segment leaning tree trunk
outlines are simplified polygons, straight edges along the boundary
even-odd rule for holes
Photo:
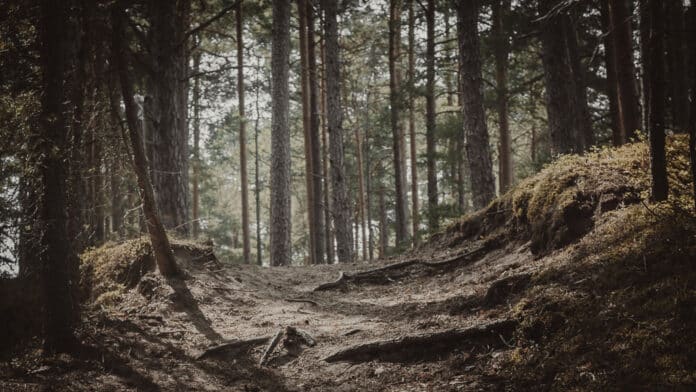
[[[649,85],[649,133],[652,181],[651,182],[651,198],[655,201],[662,201],[668,199],[668,186],[666,166],[665,145],[665,88],[664,83],[665,79],[664,70],[664,3],[660,0],[647,0],[647,8],[642,9],[646,14],[649,32],[649,39],[647,43],[648,52],[642,56],[650,62],[644,66],[647,71],[646,75]]]
[[[291,171],[290,134],[288,118],[289,114],[289,33],[290,3],[285,1],[273,1],[272,53],[271,57],[272,79],[272,114],[271,159],[270,252],[270,262],[271,266],[289,265],[292,259],[291,228],[291,202],[290,197]]]
[[[426,103],[426,149],[427,161],[428,217],[429,228],[431,232],[435,232],[439,227],[438,200],[437,172],[436,161],[436,121],[435,74],[435,0],[428,0],[425,11],[426,25],[426,85],[425,89]]]
[[[65,115],[68,111],[68,100],[64,83],[68,75],[72,53],[65,50],[74,38],[70,35],[74,30],[70,16],[72,1],[44,1],[40,2],[39,47],[39,58],[42,75],[41,111],[37,130],[32,136],[33,157],[41,188],[36,197],[36,221],[32,223],[37,229],[33,230],[39,237],[31,239],[38,242],[39,253],[33,257],[38,257],[44,306],[44,348],[51,352],[63,352],[69,350],[74,342],[72,329],[79,316],[79,308],[74,300],[71,271],[77,269],[78,260],[73,252],[67,230],[66,172],[64,163],[69,151],[67,138],[69,126]]]
[[[496,74],[496,97],[499,131],[499,174],[500,194],[504,193],[511,187],[513,180],[511,138],[508,117],[508,88],[507,84],[508,74],[509,53],[510,49],[508,28],[507,23],[507,15],[510,9],[510,0],[496,0],[493,4],[493,25],[492,29],[494,37],[494,51]]]
[[[405,165],[404,156],[405,152],[404,143],[404,133],[401,115],[403,98],[401,88],[400,56],[401,36],[401,0],[390,0],[389,35],[389,62],[390,86],[391,122],[393,145],[393,160],[395,179],[395,197],[396,219],[395,226],[397,247],[407,246],[409,241],[408,224],[407,219],[408,215]]]
[[[123,10],[115,9],[112,19],[113,27],[112,52],[112,60],[118,72],[125,112],[129,138],[132,150],[133,166],[136,175],[151,244],[157,265],[161,274],[168,277],[177,275],[179,271],[177,267],[171,246],[160,217],[157,204],[147,168],[148,164],[143,142],[140,136],[142,131],[138,117],[138,109],[134,97],[133,86],[129,73],[126,48],[124,47],[125,37],[123,30],[125,15]]]
[[[325,13],[324,25],[326,48],[326,76],[328,125],[330,156],[332,203],[332,213],[336,238],[338,263],[353,262],[352,241],[352,233],[350,219],[350,207],[348,199],[345,169],[344,164],[344,147],[342,123],[342,113],[340,93],[340,70],[338,36],[337,19],[337,0],[324,0],[323,4]]]
[[[466,144],[466,155],[469,166],[474,206],[477,210],[483,208],[495,197],[495,181],[493,175],[488,132],[483,104],[483,86],[478,31],[478,21],[479,5],[477,0],[461,2],[458,9],[458,17],[460,25],[459,34],[459,39],[461,63],[462,110],[464,121],[464,128]]]
[[[243,63],[244,57],[243,34],[242,1],[238,1],[236,9],[236,25],[237,47],[237,84],[238,98],[239,132],[241,182],[242,222],[243,252],[243,261],[248,264],[251,263],[250,247],[249,217],[248,180],[247,157],[247,141],[246,128],[247,120],[245,112],[245,97],[244,68]]]
[[[185,33],[189,23],[190,0],[150,0],[151,63],[153,70],[150,81],[151,109],[149,116],[152,120],[148,127],[152,137],[152,179],[158,206],[162,215],[162,222],[166,228],[175,230],[182,235],[189,235],[189,203],[187,101],[188,94],[187,71],[188,63],[186,37]]]

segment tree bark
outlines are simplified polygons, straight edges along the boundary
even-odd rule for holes
[[[426,86],[425,90],[426,102],[426,144],[427,166],[428,200],[428,208],[429,228],[432,233],[439,229],[438,196],[436,156],[436,121],[435,74],[435,0],[428,0],[425,11],[426,27]]]
[[[319,130],[320,124],[319,122],[320,118],[317,88],[317,67],[315,37],[315,24],[314,17],[313,0],[306,0],[307,16],[307,33],[308,65],[309,71],[308,75],[309,91],[310,117],[310,129],[312,168],[312,178],[313,184],[312,189],[314,193],[313,199],[314,233],[314,241],[315,247],[314,262],[317,264],[324,264],[324,259],[325,239],[323,218],[324,214],[322,179],[322,169],[321,142]]]
[[[606,72],[607,72],[607,96],[609,104],[610,127],[612,132],[612,145],[618,146],[624,143],[624,136],[620,116],[619,102],[618,99],[619,95],[617,79],[617,73],[615,57],[615,42],[616,29],[612,23],[609,8],[609,1],[600,1],[600,10],[602,22],[602,30]]]
[[[415,120],[414,103],[416,99],[415,86],[415,27],[414,0],[408,0],[408,68],[409,100],[408,104],[409,114],[409,129],[411,172],[412,221],[412,228],[414,245],[419,244],[419,225],[420,221],[419,208],[418,179],[417,150],[417,146],[415,126]]]
[[[466,144],[466,155],[468,159],[474,206],[477,210],[483,208],[495,197],[495,182],[492,171],[492,166],[488,132],[483,104],[483,95],[482,74],[478,32],[478,23],[479,5],[477,0],[459,2],[458,17],[460,25],[459,33],[459,39],[461,63],[461,78],[462,88],[464,128]]]
[[[641,114],[633,53],[633,36],[631,15],[624,0],[609,0],[609,11],[614,47],[614,60],[616,73],[617,93],[621,135],[624,143],[636,137],[636,131],[641,128]]]
[[[316,220],[314,207],[315,203],[314,199],[313,162],[314,160],[312,154],[314,150],[312,145],[311,128],[311,116],[309,82],[309,68],[308,49],[307,26],[307,0],[297,0],[297,5],[299,17],[299,48],[301,63],[300,71],[303,120],[304,150],[305,156],[305,174],[307,206],[307,220],[309,231],[309,264],[317,264],[316,225]]]
[[[503,194],[512,186],[513,178],[511,139],[508,116],[508,84],[507,86],[509,55],[510,48],[507,21],[510,8],[510,0],[497,0],[493,2],[493,25],[492,29],[494,37],[494,51],[496,74],[496,100],[499,130],[499,183],[500,193]]]
[[[692,180],[694,204],[694,211],[696,211],[696,30],[692,29],[689,39],[690,64],[692,68],[691,73],[691,97],[689,137],[689,146]],[[692,2],[687,15],[687,19],[693,27],[696,23],[696,4]]]
[[[271,266],[290,265],[292,258],[291,227],[292,229],[290,188],[291,178],[290,133],[288,120],[289,112],[289,33],[290,3],[285,1],[274,1],[273,7],[272,50],[271,58],[272,76],[272,112],[271,179],[270,234],[270,262]]]
[[[245,107],[244,59],[242,1],[238,1],[236,8],[236,25],[237,47],[237,82],[239,127],[240,163],[241,180],[242,224],[243,259],[246,264],[251,263],[251,251],[249,225],[248,172],[247,165],[247,141],[246,128],[247,122]]]
[[[363,148],[361,136],[359,128],[356,128],[355,133],[356,149],[357,153],[356,155],[358,167],[358,188],[359,194],[357,206],[358,208],[358,219],[360,223],[362,244],[362,260],[367,260],[366,232],[365,211],[365,190],[364,185],[365,177],[365,173],[363,169]],[[356,239],[358,236],[356,233]]]
[[[327,105],[331,174],[332,212],[337,245],[337,254],[338,262],[344,263],[353,261],[352,242],[352,233],[350,219],[350,208],[348,199],[344,159],[344,147],[342,121],[343,114],[341,105],[340,88],[340,68],[337,19],[337,0],[323,0],[325,16],[324,26],[326,47],[326,71]]]
[[[642,57],[650,59],[648,64],[644,66],[647,71],[646,75],[649,85],[649,131],[651,166],[651,198],[655,201],[662,201],[668,199],[668,187],[665,150],[665,85],[664,64],[664,3],[659,0],[647,0],[647,7],[641,10],[646,13],[649,31],[648,52]]]
[[[69,350],[75,341],[72,330],[79,317],[79,308],[74,299],[71,272],[77,269],[78,260],[73,251],[67,231],[66,171],[63,164],[68,155],[68,140],[69,124],[65,116],[68,111],[68,100],[65,84],[72,60],[70,51],[65,51],[74,37],[70,36],[74,28],[71,21],[72,2],[43,0],[40,4],[39,35],[39,58],[42,75],[41,113],[37,130],[32,136],[33,157],[41,188],[36,197],[36,220],[33,224],[38,238],[31,239],[38,242],[39,253],[33,256],[39,259],[40,276],[44,309],[44,348],[50,352],[64,352]]]
[[[669,24],[665,29],[667,55],[668,75],[667,79],[669,92],[672,123],[670,128],[678,133],[686,133],[689,126],[689,94],[688,90],[686,62],[687,50],[684,37],[686,28],[685,23],[684,2],[675,0],[665,2],[667,20],[669,20]]]
[[[401,117],[401,112],[403,108],[403,99],[401,87],[400,56],[401,38],[401,0],[390,0],[389,35],[389,62],[390,84],[391,123],[393,143],[393,155],[395,179],[395,191],[396,219],[395,226],[397,247],[407,246],[409,241],[408,224],[407,218],[408,214],[406,187],[404,132]]]
[[[384,170],[382,163],[379,160],[377,164],[378,187],[378,197],[379,219],[379,247],[378,258],[382,259],[386,257],[388,239],[389,238],[385,194],[385,185],[383,184]]]
[[[259,125],[260,117],[259,96],[260,88],[259,78],[257,72],[256,85],[255,109],[256,115],[254,129],[254,145],[255,151],[254,155],[255,173],[254,172],[255,180],[254,192],[255,194],[255,204],[256,226],[256,235],[257,265],[261,266],[263,265],[262,258],[261,224],[260,211],[261,209],[260,204],[260,190],[259,167]],[[260,64],[260,58],[257,58],[257,69]]]
[[[200,68],[201,53],[197,49],[193,56],[193,71],[196,76],[194,78],[194,84],[192,93],[193,105],[193,130],[192,173],[192,235],[194,239],[198,238],[200,230],[199,202],[199,190],[200,168],[201,161],[200,158],[200,75],[198,75]]]
[[[112,60],[118,72],[125,112],[129,138],[132,150],[133,167],[136,175],[151,244],[158,269],[163,276],[168,277],[178,275],[179,272],[167,234],[160,219],[157,202],[147,168],[148,164],[141,135],[142,131],[137,111],[137,105],[134,99],[133,85],[129,75],[128,56],[125,46],[124,25],[125,14],[123,10],[115,8],[112,17],[113,28],[112,41]]]
[[[151,61],[153,68],[150,81],[152,102],[151,125],[153,157],[152,161],[153,185],[164,226],[169,229],[174,229],[180,234],[186,236],[190,234],[189,209],[188,155],[187,103],[188,92],[187,73],[188,63],[185,33],[189,24],[190,0],[150,0]]]
[[[329,147],[327,135],[327,118],[328,120],[327,111],[326,80],[326,66],[325,41],[322,39],[321,48],[322,67],[321,90],[322,135],[322,177],[324,184],[324,192],[323,197],[325,230],[326,262],[331,265],[335,259],[334,254],[334,237],[332,228],[331,211],[331,206],[329,196],[330,191],[329,176]]]

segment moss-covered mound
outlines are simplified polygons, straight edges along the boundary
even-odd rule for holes
[[[502,235],[509,239],[529,241],[532,251],[538,255],[543,255],[577,241],[593,229],[597,221],[603,214],[648,200],[650,181],[650,165],[648,147],[644,140],[617,148],[603,148],[582,156],[574,155],[562,156],[536,175],[523,181],[508,193],[493,201],[486,209],[465,217],[434,239],[439,243],[444,240],[453,245],[477,237]],[[689,205],[689,186],[690,182],[687,137],[675,136],[668,139],[667,151],[669,166],[669,176],[672,199],[685,206]]]

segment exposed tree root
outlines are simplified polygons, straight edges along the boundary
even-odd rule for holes
[[[411,273],[408,268],[414,266],[422,266],[423,270],[427,270],[431,272],[440,271],[446,269],[457,268],[465,264],[468,264],[478,259],[494,248],[496,241],[488,241],[481,246],[471,251],[444,260],[433,262],[428,262],[420,260],[410,260],[392,264],[378,268],[349,274],[345,272],[341,271],[337,280],[319,285],[312,291],[323,291],[341,287],[348,283],[359,284],[369,283],[378,284],[383,284],[390,283]]]
[[[275,349],[283,335],[284,330],[280,329],[275,335],[268,345],[261,358],[259,364],[261,366],[265,365],[268,361],[271,355]]]
[[[489,322],[465,329],[454,329],[434,333],[401,337],[396,339],[371,342],[351,347],[337,352],[324,359],[328,362],[347,362],[356,363],[376,360],[402,363],[425,360],[445,355],[459,348],[482,346],[489,346],[500,347],[506,345],[518,324],[516,320],[504,319]]]
[[[200,360],[220,355],[224,355],[237,353],[241,351],[245,351],[265,343],[272,337],[266,336],[244,340],[232,341],[209,348],[197,356],[195,360]]]
[[[531,274],[527,273],[514,275],[494,281],[488,289],[483,300],[483,305],[490,307],[504,303],[510,296],[523,290],[529,283],[531,279]]]

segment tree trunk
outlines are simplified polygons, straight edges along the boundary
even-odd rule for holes
[[[643,67],[648,71],[645,75],[649,82],[649,118],[650,126],[649,131],[651,166],[651,198],[655,201],[662,201],[668,199],[668,188],[665,151],[665,90],[664,60],[664,3],[659,0],[647,0],[647,7],[641,10],[646,13],[649,31],[648,52],[642,57],[649,59],[649,63]]]
[[[193,71],[195,75],[194,80],[194,84],[192,93],[193,105],[193,125],[192,178],[192,235],[194,239],[199,238],[200,227],[199,204],[200,206],[199,195],[200,165],[201,165],[200,152],[200,74],[199,76],[201,53],[197,49],[193,56]]]
[[[594,133],[589,112],[586,88],[585,75],[585,71],[580,58],[580,50],[578,44],[577,31],[580,27],[578,24],[578,17],[568,15],[568,22],[564,24],[567,51],[570,62],[571,70],[573,77],[573,88],[572,95],[575,120],[576,132],[579,143],[579,152],[583,152],[595,144]]]
[[[305,156],[305,172],[307,207],[307,220],[309,231],[309,264],[317,264],[317,254],[316,235],[316,222],[314,206],[314,186],[313,175],[314,171],[313,164],[314,160],[312,154],[314,150],[312,145],[311,128],[311,112],[310,103],[309,80],[308,40],[307,35],[307,0],[297,0],[297,4],[299,17],[299,48],[301,63],[301,89],[303,120],[304,150]]]
[[[667,47],[668,80],[669,94],[671,101],[671,106],[672,128],[675,132],[682,133],[686,133],[689,126],[689,95],[688,90],[686,62],[687,52],[685,37],[685,19],[684,6],[682,1],[673,0],[665,2],[666,10],[666,16],[669,23],[665,32]]]
[[[153,68],[150,93],[152,101],[151,128],[153,158],[152,162],[153,186],[162,217],[162,222],[166,228],[175,230],[186,237],[189,233],[188,135],[187,120],[187,68],[188,62],[186,49],[185,34],[189,24],[190,0],[150,0],[151,54],[150,58]]]
[[[344,163],[344,147],[342,121],[343,117],[340,94],[340,68],[337,19],[337,0],[323,0],[325,16],[324,26],[326,47],[326,71],[327,105],[331,174],[332,208],[332,213],[336,238],[338,262],[344,263],[353,261],[352,246],[352,234],[350,220],[350,208],[347,193],[346,177]]]
[[[388,233],[388,227],[386,206],[385,193],[385,187],[383,183],[384,171],[381,161],[378,161],[377,165],[378,189],[379,226],[379,247],[378,258],[382,259],[386,257],[387,247],[389,234]]]
[[[508,118],[508,86],[507,86],[509,55],[510,48],[507,21],[510,8],[510,0],[497,0],[493,2],[493,25],[492,29],[494,37],[494,51],[496,74],[496,102],[497,106],[500,144],[499,145],[499,183],[500,193],[503,194],[512,186],[513,178],[511,139]]]
[[[33,154],[41,188],[37,195],[36,215],[37,221],[33,222],[39,237],[31,239],[38,242],[39,253],[33,256],[38,257],[44,306],[44,348],[50,352],[67,352],[75,341],[72,329],[79,316],[79,308],[74,299],[71,272],[77,269],[78,260],[71,247],[71,242],[67,232],[66,172],[63,164],[68,155],[68,139],[69,125],[65,115],[68,110],[64,81],[68,75],[72,53],[64,51],[73,40],[70,14],[72,5],[69,1],[45,1],[40,2],[39,49],[39,58],[42,76],[41,112],[37,131],[32,136]]]
[[[358,210],[358,218],[360,223],[362,244],[362,260],[367,260],[366,232],[365,211],[365,188],[364,190],[365,173],[363,169],[363,150],[362,141],[359,128],[356,128],[355,133],[356,149],[357,153],[356,155],[358,167],[358,188],[359,194],[357,206]]]
[[[289,117],[289,34],[290,2],[276,1],[273,6],[272,51],[271,59],[272,75],[272,130],[271,163],[270,249],[270,262],[272,266],[289,265],[292,259],[291,228],[291,166]]]
[[[404,133],[401,118],[401,113],[403,105],[403,98],[401,88],[400,57],[401,35],[401,0],[390,0],[389,39],[389,62],[390,84],[391,124],[393,143],[393,153],[395,180],[396,230],[396,243],[397,247],[407,246],[409,241],[408,224],[407,219],[408,215],[407,206],[406,177],[404,159],[405,152],[404,143]]]
[[[307,35],[308,65],[309,71],[308,75],[309,91],[310,119],[310,129],[312,168],[313,194],[314,239],[315,250],[314,257],[315,264],[324,264],[324,252],[325,246],[324,223],[323,219],[324,213],[322,179],[322,175],[321,142],[319,130],[320,125],[319,121],[320,117],[318,101],[317,86],[317,63],[316,56],[314,10],[312,4],[314,0],[306,0],[307,16]]]
[[[368,258],[371,263],[374,259],[374,243],[372,221],[372,183],[371,156],[369,147],[364,149],[365,171],[366,199],[368,242]],[[366,99],[365,118],[366,120],[365,125],[364,142],[362,146],[369,145],[369,112],[370,94],[368,90]]]
[[[459,41],[461,62],[461,80],[462,86],[464,128],[466,144],[466,155],[469,165],[472,192],[474,205],[476,209],[484,208],[495,196],[495,181],[493,176],[488,132],[483,104],[483,92],[481,62],[478,32],[478,23],[479,5],[477,0],[460,2],[458,10],[458,17],[460,25]]]
[[[600,9],[602,24],[602,30],[605,59],[605,64],[607,75],[607,95],[609,106],[610,125],[612,133],[612,145],[618,146],[624,143],[624,136],[620,116],[618,96],[619,96],[617,78],[617,73],[615,57],[615,41],[616,30],[612,23],[609,8],[609,1],[600,1]]]
[[[411,174],[412,217],[412,228],[414,245],[419,244],[419,220],[420,222],[419,209],[418,178],[417,151],[417,146],[415,126],[415,120],[414,103],[416,98],[415,89],[415,27],[414,0],[408,0],[408,46],[409,50],[408,55],[408,68],[409,100],[408,104],[409,114],[409,127]]]
[[[246,130],[247,120],[245,112],[245,94],[244,71],[243,21],[242,14],[242,1],[238,1],[236,9],[236,25],[237,47],[237,80],[239,127],[240,163],[241,179],[242,225],[243,261],[247,264],[251,263],[250,247],[249,216],[248,181],[247,156],[247,139]]]
[[[539,0],[539,11],[542,21],[540,37],[542,45],[542,59],[545,80],[547,111],[552,150],[553,154],[582,153],[586,147],[585,142],[587,130],[588,119],[584,118],[582,104],[578,102],[578,94],[580,87],[576,86],[577,82],[573,64],[569,54],[569,30],[566,26],[571,25],[571,20],[566,11],[560,12],[552,11],[557,4],[557,0]]]
[[[635,138],[636,131],[641,128],[641,114],[633,53],[633,42],[632,19],[625,0],[609,0],[609,15],[611,23],[613,42],[613,53],[616,73],[617,95],[622,141],[625,142]]]
[[[322,67],[321,90],[322,135],[322,177],[324,184],[324,192],[323,197],[325,230],[326,262],[331,265],[334,260],[334,240],[331,217],[331,208],[329,196],[330,187],[329,182],[329,148],[327,134],[327,118],[326,75],[325,41],[322,39],[321,48]]]
[[[259,168],[259,124],[260,118],[259,95],[261,87],[259,81],[258,72],[257,74],[255,91],[255,109],[256,115],[254,129],[254,145],[255,151],[254,155],[255,159],[255,187],[254,185],[255,201],[256,229],[256,235],[257,265],[261,266],[263,265],[262,258],[261,224],[260,211],[261,209],[260,204],[260,191]],[[257,70],[260,65],[260,58],[257,58]]]
[[[436,161],[436,121],[435,74],[435,0],[428,0],[425,11],[426,25],[426,86],[425,90],[426,102],[426,142],[428,197],[428,208],[429,228],[431,232],[436,232],[439,228],[437,172]]]
[[[158,206],[155,197],[147,168],[148,164],[141,135],[140,122],[138,118],[137,105],[134,99],[133,85],[130,76],[126,49],[123,45],[126,41],[124,33],[124,26],[125,12],[120,9],[115,9],[112,18],[113,27],[112,52],[112,60],[119,75],[122,95],[125,110],[128,133],[132,149],[134,170],[136,175],[151,244],[158,269],[163,276],[168,277],[178,275],[179,272],[169,240],[159,216]]]
[[[696,29],[692,29],[688,42],[689,42],[690,64],[692,68],[691,73],[691,105],[690,109],[689,146],[692,180],[694,204],[694,211],[696,211]],[[692,2],[692,3],[687,14],[687,20],[692,26],[696,25],[696,4]]]

